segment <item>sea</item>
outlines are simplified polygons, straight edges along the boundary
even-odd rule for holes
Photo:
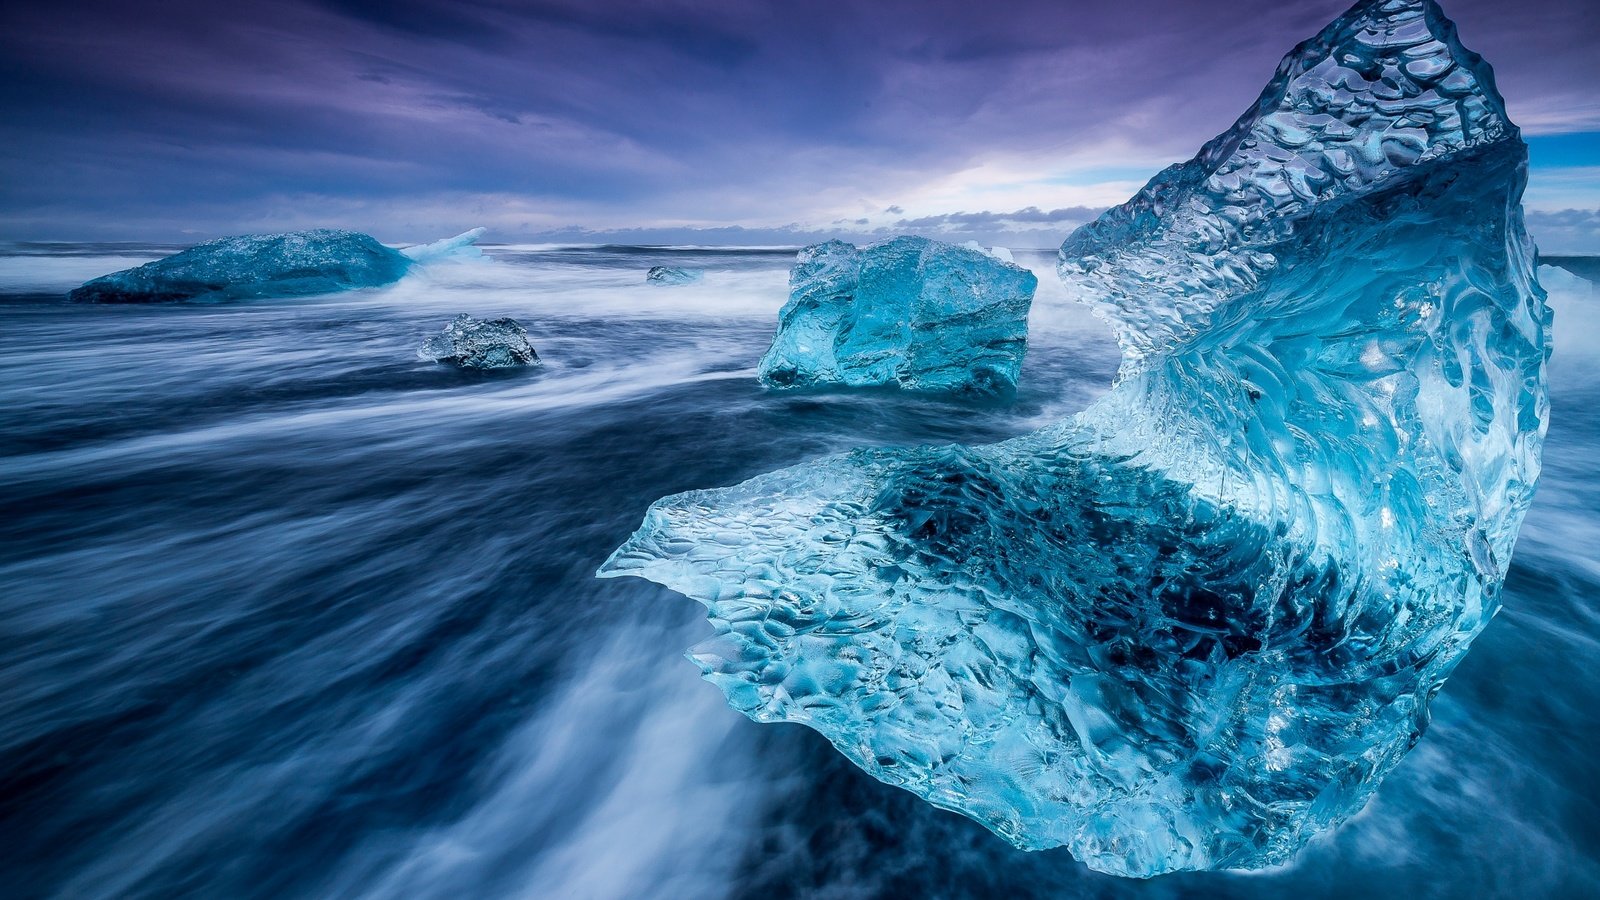
[[[1435,701],[1433,727],[1362,812],[1278,869],[1127,880],[1091,872],[1063,851],[1019,852],[978,825],[862,774],[804,726],[754,724],[728,708],[682,652],[712,634],[699,604],[639,579],[597,580],[593,572],[662,495],[720,485],[857,446],[995,442],[1072,415],[1111,385],[1118,354],[1105,326],[1064,297],[1047,252],[1015,252],[1040,278],[1021,390],[1006,401],[945,401],[883,391],[789,394],[763,391],[753,376],[785,298],[795,248],[488,245],[485,259],[434,264],[388,288],[302,299],[122,307],[67,304],[64,294],[79,282],[178,250],[157,244],[0,244],[0,895],[9,898],[1273,898],[1600,897],[1600,295],[1568,269],[1542,268],[1555,312],[1551,423],[1537,498],[1522,530],[1499,613]],[[417,346],[460,313],[521,321],[544,363],[538,369],[473,374],[418,358]],[[654,264],[703,270],[698,283],[664,287],[644,280]]]

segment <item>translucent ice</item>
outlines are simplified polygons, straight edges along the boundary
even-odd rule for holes
[[[93,279],[68,294],[76,302],[139,303],[178,301],[215,301],[247,298],[305,296],[388,284],[402,278],[414,264],[433,261],[447,256],[477,254],[470,245],[484,232],[479,228],[457,237],[402,251],[385,246],[369,235],[339,230],[321,229],[281,234],[230,237],[207,242],[154,262]]]
[[[972,248],[958,247],[918,237],[901,237],[861,248],[836,240],[803,249],[791,274],[791,297],[780,313],[779,330],[757,369],[762,382],[773,387],[836,385],[891,385],[916,391],[994,393],[1015,387],[1026,346],[1027,316],[1038,281],[1031,272]]]
[[[475,244],[486,232],[486,228],[478,227],[456,236],[425,244],[412,246],[400,251],[403,255],[417,263],[425,264],[445,259],[473,259],[482,257],[482,252]]]
[[[1551,293],[1563,292],[1582,297],[1590,297],[1600,292],[1600,283],[1588,279],[1559,266],[1551,265],[1540,265],[1537,271],[1540,284]]]
[[[462,313],[440,333],[427,339],[418,350],[418,355],[423,358],[471,369],[491,369],[541,365],[540,361],[527,336],[526,330],[512,318],[478,320]]]
[[[1015,261],[1013,255],[1009,249],[1001,247],[992,247],[986,248],[975,240],[971,240],[962,245],[963,246],[984,253],[1002,261],[1010,263]]]
[[[645,279],[652,284],[665,285],[680,285],[692,283],[699,280],[702,274],[698,271],[666,266],[656,266],[649,269]]]
[[[1521,216],[1526,150],[1481,58],[1465,50],[1433,0],[1368,0],[1290,53],[1258,101],[1232,128],[1064,243],[1058,268],[1069,289],[1112,323],[1125,352],[1116,387],[1086,412],[1042,431],[993,446],[865,450],[658,502],[600,574],[645,576],[703,602],[720,636],[689,654],[736,708],[758,721],[807,723],[867,772],[980,821],[1022,849],[1064,846],[1096,870],[1140,877],[1181,869],[1254,868],[1283,861],[1318,831],[1353,815],[1424,732],[1433,695],[1498,607],[1501,584],[1537,478],[1548,409],[1544,378],[1550,323]]]
[[[1540,269],[1541,280],[1547,271],[1557,273],[1556,277],[1563,279],[1576,278],[1593,285],[1600,285],[1600,257],[1589,256],[1585,257],[1542,257]]]

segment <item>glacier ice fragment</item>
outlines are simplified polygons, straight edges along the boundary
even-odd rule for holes
[[[654,266],[647,271],[646,280],[652,284],[665,285],[682,285],[692,283],[699,280],[702,276],[700,271],[666,266]]]
[[[790,274],[791,298],[781,311],[778,331],[758,366],[758,378],[771,388],[884,385],[925,392],[994,394],[1015,388],[1026,347],[1027,317],[1038,281],[1030,271],[976,250],[916,237],[901,237],[859,248],[838,240],[804,248]]]
[[[530,343],[525,328],[511,318],[478,320],[466,314],[460,314],[441,333],[429,337],[418,350],[419,357],[470,369],[493,369],[542,365]]]
[[[1566,268],[1554,265],[1540,265],[1537,270],[1538,278],[1542,286],[1551,294],[1562,293],[1588,298],[1600,294],[1600,282],[1575,274]]]
[[[416,263],[425,264],[446,259],[475,259],[483,257],[482,251],[475,244],[486,232],[486,228],[478,227],[458,235],[432,242],[402,249],[400,253]]]
[[[869,774],[976,819],[1021,849],[1065,847],[1095,870],[1137,877],[1184,869],[1257,868],[1284,861],[1316,833],[1353,815],[1424,732],[1433,695],[1495,612],[1518,528],[1534,492],[1549,409],[1545,383],[1550,317],[1520,210],[1528,153],[1482,59],[1465,49],[1433,0],[1365,0],[1288,55],[1257,102],[1231,128],[1063,243],[1058,270],[1069,291],[1111,322],[1125,354],[1115,387],[1079,416],[998,445],[864,450],[658,501],[599,574],[643,576],[705,603],[718,636],[689,654],[734,707],[757,721],[807,723]],[[847,251],[813,255],[819,283],[851,284]]]
[[[477,228],[458,237],[402,251],[387,247],[369,235],[341,230],[320,229],[291,233],[229,237],[203,243],[163,259],[94,279],[70,292],[69,299],[76,302],[117,303],[145,303],[179,301],[216,301],[251,298],[304,296],[389,284],[403,277],[415,265],[454,255],[470,255],[479,252],[470,246],[484,231]]]
[[[1010,263],[1015,262],[1014,257],[1009,249],[1002,247],[991,247],[987,248],[975,240],[968,240],[963,246],[986,254],[1002,261]]]
[[[1541,257],[1540,276],[1542,282],[1546,272],[1557,273],[1555,277],[1565,280],[1575,278],[1592,286],[1600,285],[1600,257],[1587,256],[1583,257]]]

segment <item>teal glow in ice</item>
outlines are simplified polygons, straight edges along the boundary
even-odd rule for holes
[[[478,228],[456,237],[404,250],[389,248],[369,235],[341,230],[321,229],[280,234],[236,236],[210,241],[156,261],[91,280],[68,294],[71,301],[105,303],[203,302],[268,297],[304,296],[386,285],[402,278],[415,265],[453,256],[471,256],[480,253],[472,245],[484,232]]]
[[[922,392],[994,394],[1015,388],[1026,348],[1027,318],[1038,280],[1030,271],[970,247],[959,247],[918,237],[900,237],[861,248],[836,240],[803,249],[791,274],[791,298],[781,311],[778,333],[757,367],[760,380],[771,388],[885,385]]]
[[[1117,386],[1079,417],[995,446],[865,450],[658,502],[600,574],[644,576],[704,602],[720,637],[690,654],[736,708],[758,721],[807,723],[872,775],[974,818],[1023,849],[1063,846],[1096,870],[1139,877],[1186,869],[1255,868],[1284,861],[1318,831],[1350,817],[1425,730],[1431,698],[1495,611],[1518,528],[1535,486],[1548,408],[1544,377],[1549,320],[1520,213],[1527,152],[1482,60],[1464,49],[1433,0],[1367,0],[1289,54],[1257,103],[1232,128],[1064,243],[1058,268],[1069,289],[1112,323],[1125,351]]]

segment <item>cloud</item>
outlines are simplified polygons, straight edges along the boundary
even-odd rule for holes
[[[1567,209],[1563,210],[1528,210],[1525,215],[1529,231],[1543,255],[1600,255],[1600,209]]]
[[[418,225],[442,197],[500,198],[529,232],[576,222],[587,228],[768,229],[772,223],[847,223],[865,234],[901,225],[969,235],[991,228],[1044,240],[1106,204],[1119,202],[1163,164],[1186,158],[1250,104],[1284,52],[1341,10],[1332,0],[1241,0],[1224,10],[1183,0],[1017,0],[1001,15],[959,0],[892,0],[855,4],[751,4],[722,0],[643,0],[599,5],[571,0],[240,0],[236,2],[67,0],[0,6],[0,237],[153,236],[177,221],[187,230],[226,233],[277,214],[284,196],[306,203],[292,217],[351,228],[386,213],[389,231]],[[1600,83],[1600,24],[1591,5],[1561,0],[1456,0],[1450,5],[1467,43],[1495,63],[1502,86],[1538,132],[1586,128],[1600,112],[1574,85]],[[1585,206],[1597,181],[1546,197],[1536,207]],[[469,210],[433,212],[436,221],[486,214]]]

